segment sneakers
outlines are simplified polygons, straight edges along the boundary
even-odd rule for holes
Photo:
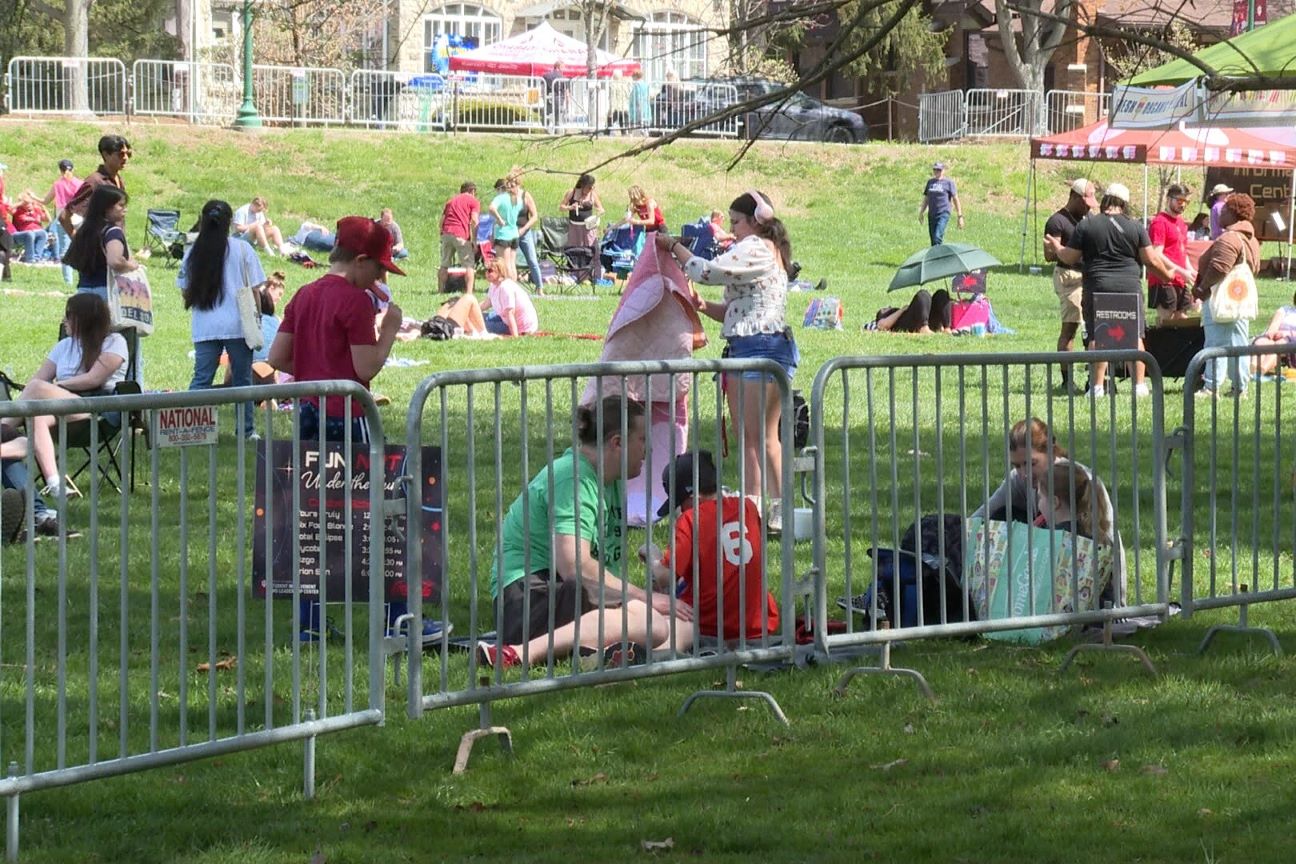
[[[1195,391],[1194,398],[1199,399],[1213,399],[1217,398],[1217,391],[1210,388],[1203,387]]]
[[[1096,385],[1091,387],[1087,394],[1093,398],[1098,399],[1102,398],[1106,396],[1106,386]]]
[[[0,499],[0,544],[9,545],[16,543],[23,529],[25,511],[25,497],[19,489],[4,489]]]
[[[607,669],[622,668],[647,663],[649,651],[647,647],[639,643],[630,642],[624,645],[618,642],[601,649],[581,648],[578,666],[582,672],[596,671],[600,668]]]
[[[34,523],[34,532],[37,537],[57,537],[59,534],[59,520],[57,512],[50,510],[46,510],[39,513],[35,514]],[[68,536],[75,536],[71,532]]]
[[[769,502],[768,514],[766,521],[766,529],[768,534],[781,534],[783,525],[782,522],[782,500],[774,499]]]
[[[521,659],[517,651],[511,646],[507,645],[497,646],[493,642],[479,641],[477,645],[477,655],[479,664],[481,667],[507,669],[521,666]]]
[[[428,619],[424,619],[422,629],[422,640],[425,644],[437,641],[453,632],[453,623]],[[405,637],[407,622],[402,622],[399,627],[389,626],[386,635],[390,637]]]
[[[1143,382],[1136,385],[1134,391],[1136,398],[1144,398],[1152,396],[1150,386],[1147,382]]]

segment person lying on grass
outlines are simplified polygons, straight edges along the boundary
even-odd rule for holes
[[[551,464],[541,469],[508,509],[499,531],[501,538],[492,563],[490,585],[498,634],[496,642],[479,641],[476,654],[482,666],[504,668],[565,658],[579,651],[595,653],[605,650],[609,666],[638,661],[641,650],[666,647],[687,648],[693,641],[691,608],[677,602],[675,626],[671,627],[671,597],[665,593],[646,591],[628,582],[622,557],[625,529],[625,479],[640,473],[646,448],[644,406],[616,395],[577,410],[577,442]],[[623,643],[630,643],[629,652],[621,652]]]

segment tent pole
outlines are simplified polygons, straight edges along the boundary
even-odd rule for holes
[[[1148,218],[1149,187],[1149,166],[1145,160],[1144,167],[1143,207],[1142,210],[1142,215],[1145,220]]]
[[[1285,278],[1290,281],[1291,275],[1292,251],[1293,235],[1294,229],[1293,222],[1296,217],[1296,170],[1294,170],[1292,176],[1292,186],[1291,190],[1292,194],[1289,200],[1288,235],[1287,251],[1285,267]]]
[[[1036,160],[1032,158],[1029,171],[1023,211],[1023,224],[1021,234],[1021,242],[1019,264],[1019,274],[1025,271],[1025,254],[1028,228],[1031,197],[1035,179]]]

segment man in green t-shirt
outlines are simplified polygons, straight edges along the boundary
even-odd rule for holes
[[[501,529],[501,545],[492,564],[491,584],[500,636],[499,643],[479,642],[479,656],[485,665],[517,666],[523,660],[542,662],[551,653],[556,659],[570,655],[578,646],[596,650],[623,641],[656,647],[670,639],[670,595],[650,594],[625,580],[624,542],[625,522],[624,480],[640,474],[645,452],[645,418],[642,404],[611,395],[597,404],[577,409],[577,444],[540,471],[507,510]],[[649,603],[655,610],[649,627]]]

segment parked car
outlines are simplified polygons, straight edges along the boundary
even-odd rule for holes
[[[740,136],[788,140],[808,140],[838,143],[861,143],[868,140],[868,126],[857,113],[836,108],[798,91],[784,102],[766,105],[739,118]],[[780,89],[783,85],[762,78],[734,78],[667,82],[653,100],[654,125],[676,128],[739,103]]]

